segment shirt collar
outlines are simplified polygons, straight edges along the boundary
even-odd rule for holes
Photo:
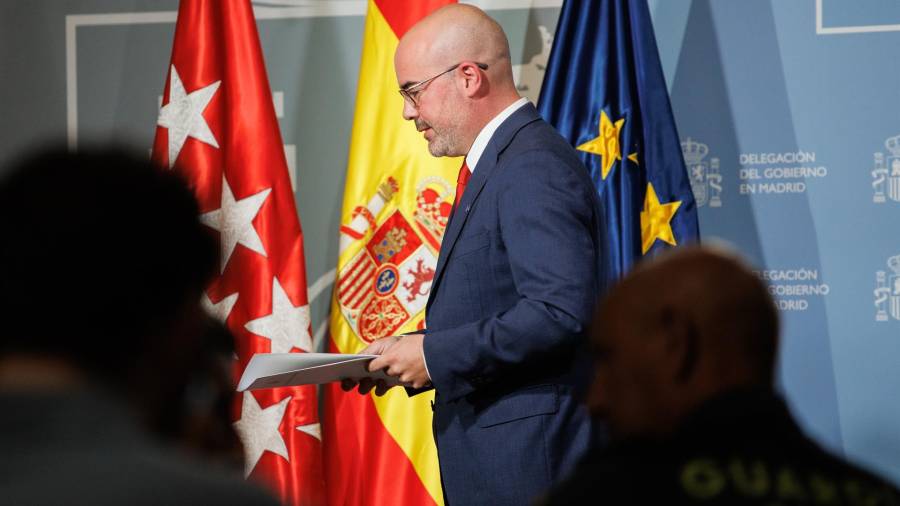
[[[466,157],[466,163],[470,171],[473,172],[488,143],[495,132],[503,122],[517,110],[528,103],[528,98],[522,97],[503,110],[484,126],[475,139]]]

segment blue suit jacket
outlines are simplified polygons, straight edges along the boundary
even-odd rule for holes
[[[526,504],[566,474],[587,449],[591,438],[589,417],[580,399],[591,377],[585,330],[605,281],[602,209],[588,173],[570,145],[541,119],[530,103],[511,115],[493,135],[478,163],[444,237],[426,312],[425,358],[436,392],[433,423],[445,496],[450,505],[489,504]]]

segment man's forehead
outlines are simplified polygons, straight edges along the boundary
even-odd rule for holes
[[[401,53],[399,50],[395,55],[394,64],[397,80],[401,88],[408,86],[413,79],[414,81],[414,71],[411,69],[410,60],[407,53]]]
[[[395,71],[398,83],[401,88],[405,88],[411,85],[415,84],[432,77],[436,74],[448,69],[439,66],[439,65],[421,53],[410,54],[406,53],[399,58],[395,58]]]
[[[421,48],[413,40],[403,39],[398,47],[394,56],[394,64],[398,82],[403,86],[412,83],[403,81],[416,81],[418,77],[417,67],[420,65],[416,63],[420,58]]]

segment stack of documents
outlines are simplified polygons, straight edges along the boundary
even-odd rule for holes
[[[375,380],[382,380],[389,386],[401,385],[398,378],[389,376],[382,371],[368,372],[368,363],[378,355],[339,354],[327,353],[280,353],[276,354],[255,354],[245,369],[237,388],[238,391],[311,384],[321,384],[333,382],[348,378],[358,381],[363,378],[371,378]]]

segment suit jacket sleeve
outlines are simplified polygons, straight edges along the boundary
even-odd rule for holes
[[[451,400],[468,394],[526,366],[540,367],[539,358],[551,359],[558,352],[570,352],[579,346],[600,289],[598,219],[595,191],[579,167],[568,166],[559,155],[547,150],[531,150],[519,154],[505,166],[492,183],[503,185],[497,203],[499,235],[506,249],[514,285],[519,297],[516,303],[504,312],[454,328],[429,332],[424,341],[425,355],[433,383],[440,394]]]

